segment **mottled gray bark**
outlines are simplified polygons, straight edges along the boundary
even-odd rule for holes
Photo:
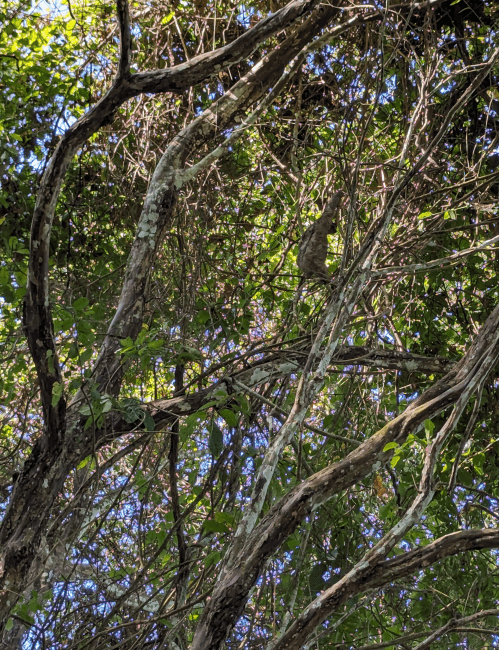
[[[121,358],[116,354],[121,336],[135,338],[142,325],[152,265],[159,246],[171,222],[177,194],[194,172],[184,169],[191,151],[201,148],[225,129],[236,126],[247,111],[256,110],[268,91],[282,80],[287,66],[314,40],[338,13],[337,7],[319,7],[316,1],[295,0],[229,45],[171,69],[130,75],[130,38],[128,8],[125,0],[117,0],[122,45],[116,81],[102,99],[62,137],[41,182],[32,223],[24,327],[38,375],[45,427],[16,483],[0,529],[0,630],[5,624],[11,610],[29,580],[30,571],[42,545],[52,507],[67,478],[80,460],[128,429],[116,413],[110,416],[105,429],[85,432],[78,410],[79,398],[67,409],[64,395],[54,400],[55,389],[63,384],[55,343],[49,297],[48,268],[50,233],[56,202],[69,164],[81,145],[116,113],[125,100],[144,92],[179,92],[248,56],[262,40],[301,19],[282,43],[259,62],[225,95],[174,138],[155,171],[143,208],[127,268],[120,300],[95,366],[93,379],[102,391],[118,396],[122,377]],[[439,142],[453,114],[452,110],[433,142],[409,173],[404,173],[404,160],[401,155],[400,176],[377,229],[368,236],[330,303],[305,364],[303,350],[287,350],[284,360],[280,353],[233,376],[250,387],[298,369],[304,370],[292,412],[265,458],[253,495],[221,578],[204,613],[192,647],[219,649],[239,616],[268,558],[315,507],[364,477],[390,456],[382,450],[388,441],[401,442],[426,419],[455,404],[471,388],[477,361],[497,362],[497,308],[492,314],[464,359],[403,413],[344,459],[313,476],[283,498],[260,522],[262,504],[277,461],[319,391],[331,363],[361,364],[413,371],[442,372],[447,362],[411,356],[404,352],[368,351],[362,348],[346,349],[339,347],[341,331],[372,274],[372,266],[398,196]],[[158,428],[176,416],[194,412],[224,386],[228,395],[238,390],[229,377],[203,392],[154,403],[151,410]],[[324,615],[360,586],[359,579],[353,578],[306,613],[284,639],[297,648]],[[395,565],[379,558],[363,576],[363,585],[374,585],[380,566],[385,568],[385,576],[396,575]],[[362,22],[379,18],[384,12],[367,11],[351,17],[334,29],[336,34]],[[488,70],[484,68],[453,108],[454,113],[479,86]],[[390,8],[404,13],[415,7],[435,6],[437,2]],[[399,572],[410,570],[413,555],[407,554],[407,562]],[[487,543],[484,534],[479,543]]]
[[[128,6],[126,0],[118,0],[118,13],[122,43],[117,76],[113,85],[100,102],[66,132],[56,149],[43,176],[37,198],[31,231],[28,279],[23,320],[30,350],[38,375],[43,411],[44,429],[16,482],[8,508],[0,527],[0,631],[27,582],[31,565],[37,553],[52,506],[67,477],[80,458],[89,455],[95,447],[105,443],[105,434],[99,439],[82,427],[83,421],[78,414],[78,398],[74,403],[68,421],[65,396],[53,400],[54,390],[64,385],[55,344],[49,294],[48,269],[50,234],[55,207],[65,174],[72,158],[81,145],[104,124],[109,122],[119,106],[127,99],[141,92],[163,92],[187,87],[219,71],[218,65],[226,65],[249,53],[264,38],[287,26],[298,18],[312,11],[310,18],[296,28],[280,48],[271,52],[223,97],[194,121],[172,141],[154,174],[139,222],[137,234],[130,256],[121,297],[96,365],[94,379],[103,391],[117,395],[121,384],[121,359],[116,356],[119,335],[135,338],[140,330],[153,259],[170,221],[181,182],[178,177],[190,152],[212,139],[214,135],[236,123],[237,117],[265,94],[270,85],[278,80],[289,61],[319,33],[337,11],[331,7],[313,11],[314,3],[294,0],[288,6],[267,19],[222,52],[212,53],[173,71],[176,82],[163,71],[152,78],[141,77],[134,88],[135,78],[129,74],[130,44]]]
[[[383,451],[388,442],[403,443],[409,434],[416,431],[426,419],[430,419],[452,406],[475,385],[481,372],[486,373],[499,361],[499,306],[497,306],[486,322],[465,356],[451,371],[410,405],[405,411],[344,458],[305,480],[277,502],[249,534],[238,555],[232,555],[230,564],[217,585],[204,611],[192,646],[193,650],[217,650],[243,610],[250,590],[258,578],[266,561],[311,513],[316,508],[333,496],[353,485],[373,472],[389,459],[394,450]],[[369,586],[370,579],[375,575],[385,584],[390,581],[390,573],[378,573],[382,556],[378,555],[371,563],[367,560],[366,565],[335,586],[308,608],[281,638],[276,646],[279,650],[300,648],[317,625],[352,595]],[[496,545],[499,539],[495,530],[492,537]],[[415,554],[407,554],[409,565]],[[397,566],[403,572],[399,558]]]

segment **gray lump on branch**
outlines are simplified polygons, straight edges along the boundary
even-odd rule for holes
[[[340,203],[344,193],[340,190],[333,195],[326,205],[320,217],[312,224],[307,229],[300,240],[298,248],[297,264],[305,279],[307,279],[315,276],[324,280],[331,281],[331,276],[325,264],[328,250],[328,246],[327,235],[336,233],[336,223],[335,219],[338,209]]]

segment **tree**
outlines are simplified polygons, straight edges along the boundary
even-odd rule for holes
[[[51,12],[4,0],[2,7],[1,66],[2,298],[2,489],[0,625],[7,647],[31,646],[218,649],[223,646],[283,648],[482,647],[497,636],[498,469],[495,430],[498,409],[499,313],[497,284],[498,98],[497,5],[436,0],[382,6],[293,0],[285,6],[201,2],[164,5],[117,0],[117,19],[109,6],[70,5]],[[329,237],[331,284],[300,279],[295,260],[299,237],[340,188],[344,193],[335,234]]]

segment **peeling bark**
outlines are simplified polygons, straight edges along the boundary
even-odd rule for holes
[[[32,222],[24,321],[29,347],[39,378],[44,420],[44,433],[37,442],[16,483],[10,503],[0,528],[1,555],[0,560],[0,630],[5,625],[10,611],[21,593],[42,538],[43,530],[52,506],[68,475],[80,458],[88,455],[106,439],[96,440],[91,432],[83,430],[83,422],[73,407],[68,437],[65,397],[53,400],[54,385],[63,383],[55,344],[49,296],[48,269],[50,233],[56,202],[71,159],[81,145],[104,124],[110,121],[117,108],[127,99],[141,92],[153,92],[152,88],[130,91],[129,60],[128,6],[125,0],[119,0],[118,13],[122,38],[119,73],[112,87],[100,102],[66,132],[56,149],[42,179]],[[176,175],[181,171],[190,152],[211,139],[215,133],[233,124],[236,116],[264,95],[268,87],[277,80],[288,63],[338,12],[336,8],[327,7],[318,10],[292,33],[280,48],[271,52],[225,95],[176,137],[166,151],[153,177],[138,226],[137,235],[130,256],[120,301],[97,360],[93,378],[103,391],[118,395],[122,375],[121,360],[116,354],[121,336],[135,337],[140,330],[153,259],[171,218],[179,185]],[[248,39],[248,32],[238,46],[229,48],[232,58],[240,46],[252,48],[264,38],[313,8],[313,4],[296,0],[269,19]],[[155,92],[163,92],[173,87],[156,86]],[[210,58],[210,73],[217,73]],[[205,56],[200,66],[207,65]],[[186,79],[184,67],[180,73]],[[207,77],[204,71],[199,79]]]
[[[304,481],[277,502],[253,530],[237,555],[232,555],[232,561],[214,590],[212,597],[204,611],[192,645],[192,650],[218,650],[243,610],[250,590],[258,578],[267,560],[312,511],[330,498],[366,477],[390,457],[391,451],[383,451],[387,443],[394,441],[400,444],[426,420],[430,419],[456,403],[474,380],[474,370],[480,369],[485,358],[489,368],[499,361],[499,306],[497,306],[485,323],[465,356],[451,371],[410,405],[405,411],[340,461],[326,468]],[[379,563],[368,566],[337,587],[330,597],[307,610],[300,623],[295,623],[279,641],[275,648],[300,648],[317,624],[324,620],[326,614],[342,604],[355,591],[357,582],[363,585],[370,579]]]
[[[80,146],[103,125],[112,121],[114,113],[126,100],[142,93],[180,92],[250,55],[262,40],[301,20],[280,46],[265,57],[226,94],[174,138],[157,167],[145,201],[129,260],[119,303],[96,362],[93,379],[102,391],[118,397],[122,379],[122,361],[118,353],[120,338],[137,336],[142,326],[152,266],[159,247],[171,222],[178,193],[200,168],[185,170],[190,154],[238,123],[240,115],[254,108],[276,84],[285,83],[285,69],[340,13],[339,7],[319,6],[318,0],[294,0],[228,45],[169,70],[130,74],[130,20],[125,0],[117,1],[122,45],[115,83],[101,100],[62,137],[40,183],[31,230],[28,282],[23,322],[39,381],[45,427],[17,481],[0,529],[0,628],[5,625],[10,612],[26,585],[34,558],[38,555],[51,509],[71,470],[85,457],[131,427],[112,414],[102,430],[87,432],[78,413],[79,397],[67,410],[64,395],[54,400],[54,387],[64,384],[55,346],[49,294],[49,242],[55,206],[68,166]],[[477,363],[489,368],[499,360],[498,334],[499,308],[494,310],[464,358],[408,409],[339,462],[314,475],[286,495],[259,521],[262,504],[277,461],[320,389],[330,364],[363,365],[416,372],[442,373],[451,365],[445,359],[429,359],[404,352],[340,347],[340,334],[361,293],[373,276],[372,267],[397,198],[431,153],[433,143],[409,172],[403,175],[404,155],[400,162],[400,178],[376,230],[369,234],[326,311],[314,344],[278,352],[200,392],[155,402],[152,406],[156,426],[196,411],[224,386],[228,395],[237,392],[233,378],[253,386],[299,370],[304,370],[293,410],[267,456],[255,486],[252,505],[243,522],[218,584],[202,617],[191,648],[218,650],[235,624],[269,557],[318,505],[368,475],[391,455],[383,450],[388,441],[402,442],[426,420],[452,406],[475,387]],[[473,536],[456,533],[422,549],[420,555],[408,554],[387,560],[381,558],[307,611],[275,647],[299,647],[314,626],[355,591],[384,584],[441,558],[462,550],[497,546],[497,537],[482,530]],[[360,11],[334,28],[335,35],[363,22],[380,19],[385,11]],[[463,93],[453,110],[457,111],[478,87],[492,64],[493,58]],[[436,7],[436,3],[392,6],[391,10],[405,13],[416,7]],[[453,114],[452,110],[433,142],[443,135]],[[223,144],[212,156],[201,164],[207,164],[223,153]],[[394,269],[380,269],[379,275]],[[171,471],[175,472],[174,452]]]

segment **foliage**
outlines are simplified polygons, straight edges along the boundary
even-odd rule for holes
[[[160,74],[179,69],[187,80],[206,57],[254,32],[270,13],[286,18],[284,5],[274,1],[239,4],[209,0],[168,4],[139,0],[131,5],[132,68],[123,72],[120,54],[127,51],[126,2],[118,0],[118,22],[111,5],[0,1],[0,70],[0,353],[2,595],[0,621],[7,647],[102,648],[273,648],[497,647],[499,449],[498,318],[499,128],[497,5],[492,2],[403,3],[388,10],[371,4],[315,8],[313,2],[292,0],[301,13],[184,87],[159,88]],[[307,226],[319,216],[333,190],[346,191],[335,234],[329,237],[329,266],[336,283],[302,282],[296,264],[297,242]],[[72,152],[70,139],[101,111],[101,121]],[[46,271],[34,271],[45,240],[48,246]],[[36,303],[36,288],[50,279],[48,300]],[[39,240],[32,213],[47,218]],[[67,164],[56,158],[67,145]]]

